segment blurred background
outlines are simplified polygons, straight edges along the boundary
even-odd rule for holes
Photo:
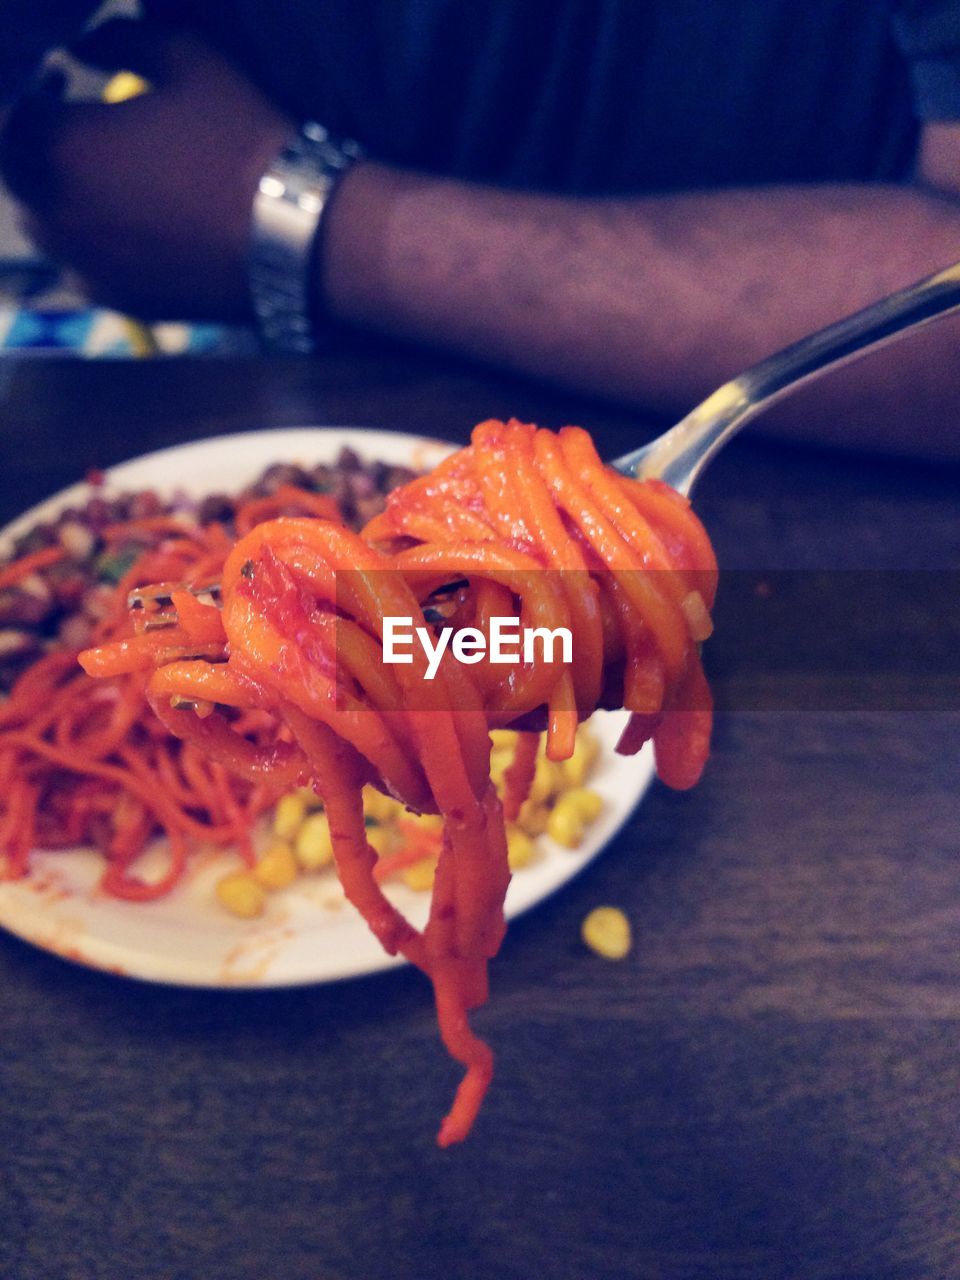
[[[92,306],[77,289],[69,277],[44,260],[19,227],[15,204],[0,186],[0,353],[24,356],[144,357],[185,354],[242,354],[257,349],[253,335],[247,330],[212,324],[160,323],[147,328],[105,308]]]
[[[212,324],[161,323],[147,328],[104,308],[91,306],[69,277],[44,260],[20,227],[16,205],[0,183],[0,352],[28,356],[75,355],[89,357],[135,358],[184,354],[247,354],[258,349],[252,334],[245,330]],[[66,98],[74,100],[99,100],[106,90],[110,79],[58,52],[49,57],[47,65],[62,69],[67,77]],[[106,0],[96,19],[138,15],[139,7],[135,0]]]

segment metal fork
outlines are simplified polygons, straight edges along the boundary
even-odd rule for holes
[[[683,494],[688,494],[711,458],[752,418],[780,398],[822,374],[960,308],[960,264],[952,265],[782,349],[723,385],[664,434],[610,464],[618,471],[637,479],[659,478]]]

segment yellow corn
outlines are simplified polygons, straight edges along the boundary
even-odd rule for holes
[[[518,870],[533,861],[539,853],[534,838],[546,832],[558,843],[572,849],[581,842],[586,826],[598,818],[604,803],[599,795],[583,785],[593,770],[600,744],[583,726],[578,730],[573,755],[564,762],[547,761],[542,739],[530,794],[507,833],[508,855],[511,870]],[[237,914],[258,915],[263,909],[263,889],[280,888],[294,880],[298,867],[310,871],[326,867],[334,859],[328,821],[315,791],[305,786],[280,798],[274,813],[273,832],[276,837],[259,860],[252,873],[239,872],[225,878],[217,892],[225,906]],[[367,839],[379,856],[392,852],[403,840],[396,821],[402,816],[425,831],[439,831],[443,820],[437,815],[408,815],[400,802],[369,785],[363,791],[364,814],[368,821]],[[491,776],[498,791],[502,795],[505,774],[513,760],[519,735],[513,730],[491,730]],[[401,871],[401,877],[410,888],[425,890],[432,887],[437,859],[429,856]]]
[[[550,812],[547,822],[547,834],[556,842],[568,848],[574,848],[581,842],[586,822],[575,802],[571,803],[569,793],[560,797]]]
[[[368,784],[363,791],[363,804],[365,816],[370,818],[379,823],[387,823],[396,818],[403,811],[403,806],[395,798],[388,796]]]
[[[562,783],[562,778],[559,771],[559,766],[549,761],[544,756],[537,758],[533,780],[528,797],[536,803],[541,803],[546,801],[558,791]]]
[[[367,827],[366,834],[367,842],[380,857],[391,851],[394,843],[394,831],[382,825]]]
[[[265,890],[250,871],[237,871],[222,877],[216,887],[216,894],[222,905],[232,914],[245,918],[253,918],[262,914],[265,904]]]
[[[546,830],[549,816],[549,811],[546,807],[528,799],[523,804],[520,809],[517,820],[517,824],[527,835],[536,836],[543,834]]]
[[[333,851],[327,815],[321,811],[306,817],[296,835],[294,847],[297,861],[302,869],[308,871],[318,870],[331,862],[333,858]]]
[[[300,791],[282,795],[276,806],[273,824],[274,834],[282,840],[290,840],[294,838],[304,821],[307,811],[307,805]]]
[[[631,947],[631,930],[629,921],[622,911],[613,907],[598,907],[591,911],[584,920],[581,929],[581,935],[585,944],[598,955],[611,960],[623,959],[629,952]]]
[[[527,865],[536,858],[537,850],[533,842],[525,832],[514,826],[509,829],[507,835],[507,841],[508,861],[511,871],[516,871]]]
[[[423,859],[408,866],[402,872],[402,879],[409,888],[418,891],[425,891],[432,888],[434,881],[436,869],[436,858]]]
[[[594,822],[599,816],[603,808],[603,801],[600,795],[596,792],[584,787],[576,787],[569,790],[561,797],[561,801],[574,809],[579,814],[586,824]]]
[[[277,889],[285,887],[296,879],[298,871],[297,862],[290,844],[276,839],[260,857],[253,870],[254,877],[267,889]]]
[[[561,774],[566,785],[578,787],[582,785],[591,772],[599,750],[599,743],[589,732],[582,728],[577,732],[573,753],[568,759],[560,763]]]

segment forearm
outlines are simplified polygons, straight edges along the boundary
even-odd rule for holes
[[[960,202],[918,189],[882,186],[779,188],[583,201],[499,191],[363,165],[348,176],[330,209],[321,275],[326,304],[338,319],[383,332],[399,334],[667,413],[679,414],[728,377],[781,346],[960,256]],[[959,330],[949,322],[825,381],[792,406],[782,406],[766,425],[810,438],[960,455],[960,362],[954,354]]]

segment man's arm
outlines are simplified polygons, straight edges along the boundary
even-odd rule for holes
[[[361,163],[349,173],[331,202],[316,287],[322,304],[340,321],[421,341],[677,416],[724,380],[780,346],[960,257],[960,126],[926,126],[919,185],[776,188],[601,200],[548,197],[484,188]],[[117,106],[44,104],[42,111],[14,116],[4,143],[5,172],[28,209],[30,225],[42,245],[86,280],[93,296],[140,314],[238,318],[250,314],[245,282],[250,209],[258,177],[292,125],[230,66],[195,40],[140,32],[138,66],[155,84],[151,95]],[[948,320],[875,359],[839,373],[768,414],[757,424],[804,438],[960,457],[960,331]]]
[[[321,285],[331,312],[344,321],[440,346],[678,416],[722,382],[772,351],[960,257],[960,199],[921,187],[849,185],[728,191],[591,201],[524,195],[405,174],[369,164],[350,173],[330,208]],[[811,439],[960,457],[960,326],[949,321],[836,375],[771,412],[762,426]]]

